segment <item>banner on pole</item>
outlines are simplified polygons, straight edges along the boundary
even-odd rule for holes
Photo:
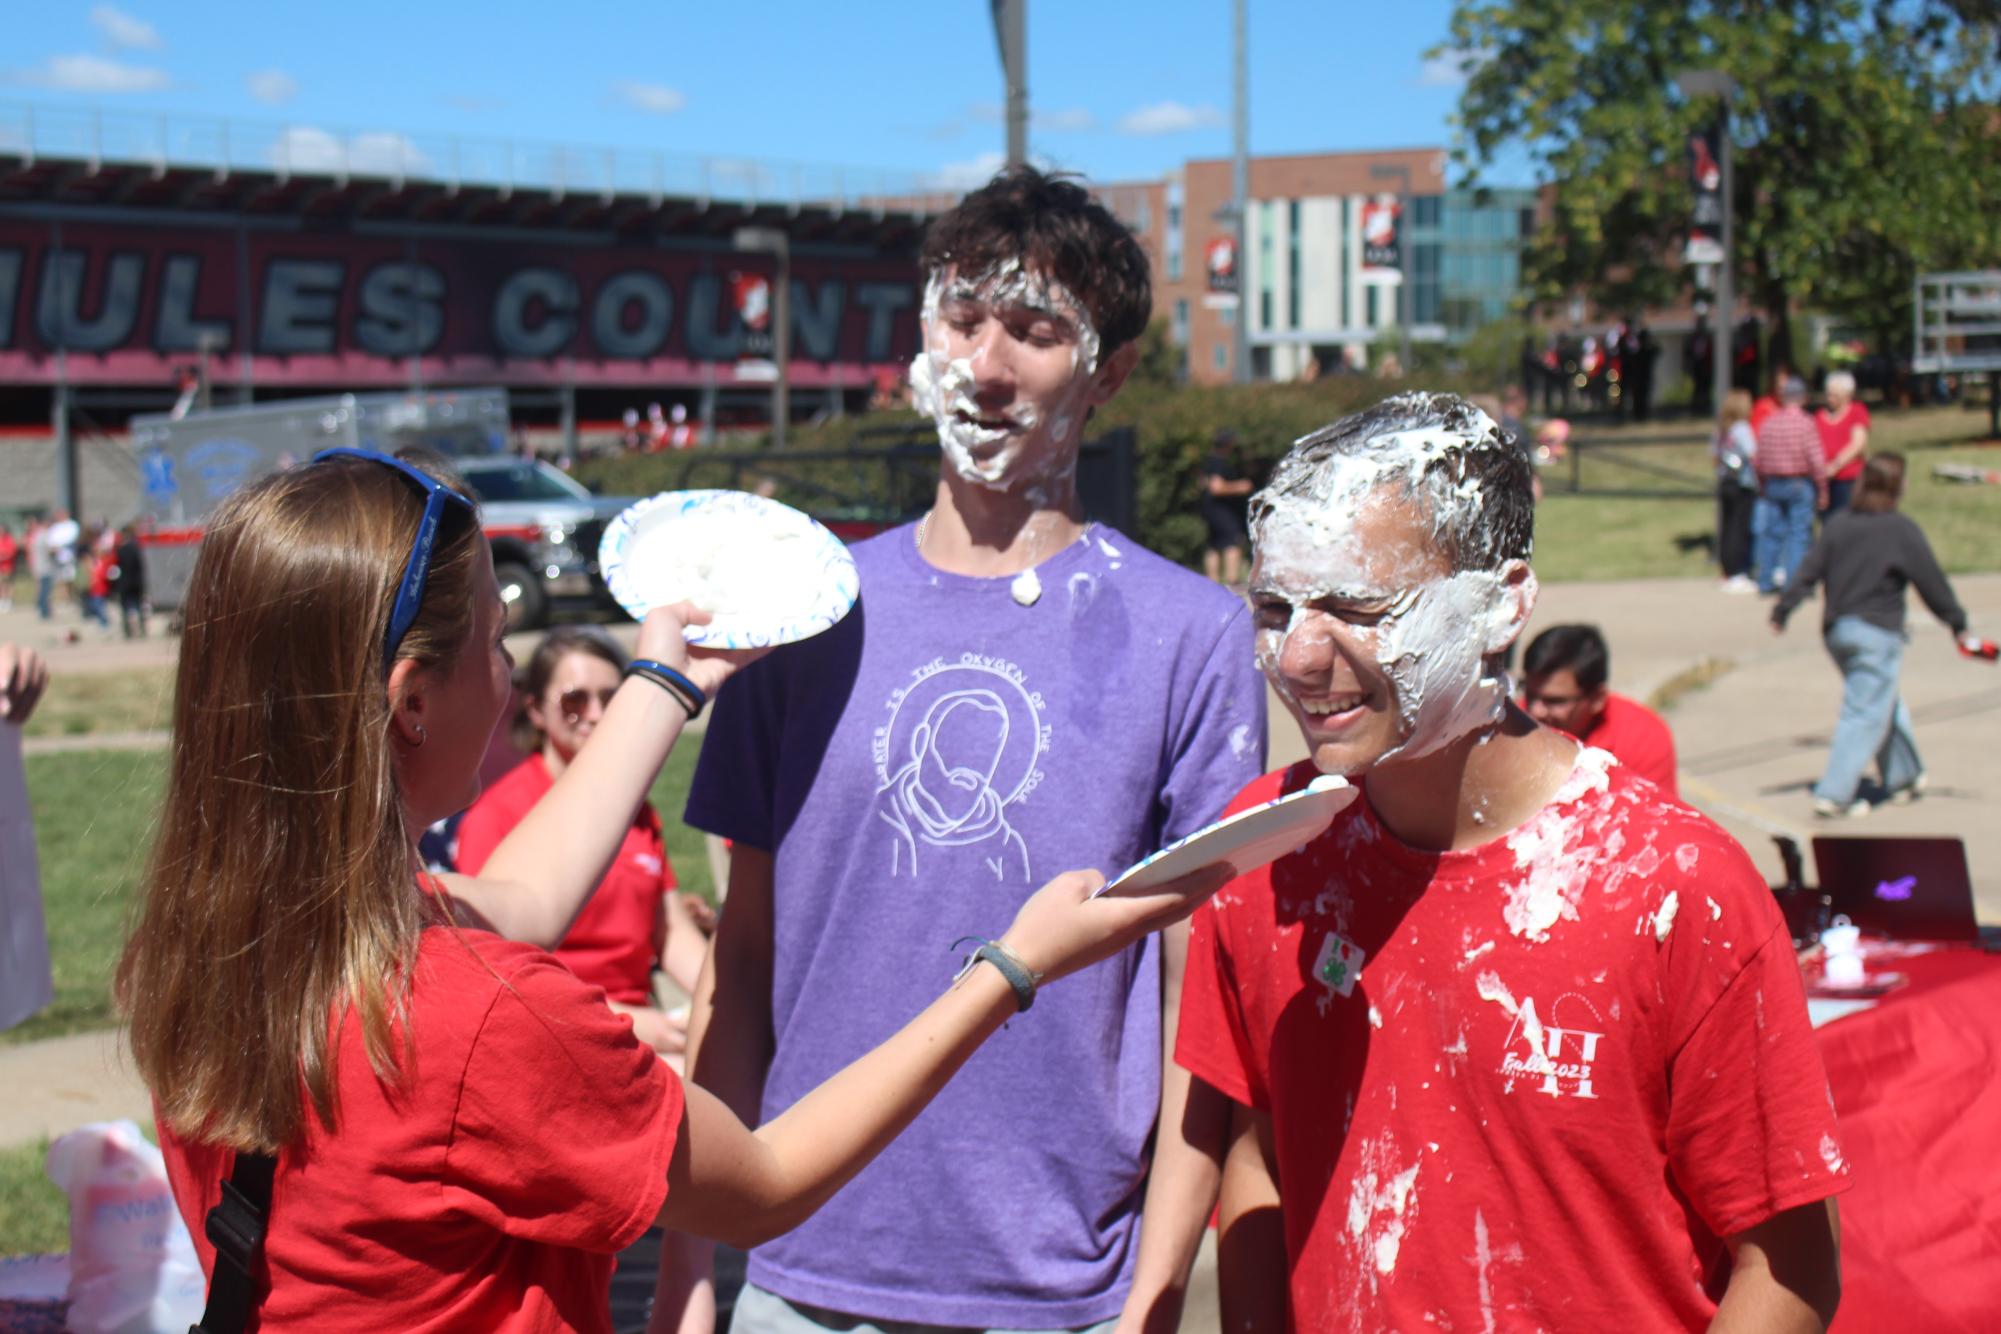
[[[1711,127],[1688,138],[1688,170],[1694,198],[1690,228],[1684,256],[1685,262],[1691,265],[1719,264],[1724,258],[1722,239],[1724,208],[1720,151],[1720,127]]]

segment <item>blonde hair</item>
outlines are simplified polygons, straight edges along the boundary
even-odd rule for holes
[[[1753,400],[1749,391],[1742,389],[1731,389],[1725,395],[1717,420],[1717,428],[1719,435],[1727,433],[1736,423],[1749,420],[1753,409]]]
[[[231,496],[212,517],[189,583],[174,697],[170,766],[162,819],[116,982],[135,1060],[165,1124],[178,1133],[242,1150],[273,1153],[301,1139],[308,1106],[329,1131],[337,1123],[334,1033],[345,1010],[355,1011],[375,1074],[395,1083],[412,1052],[406,999],[427,904],[412,880],[417,865],[394,770],[382,647],[400,577],[411,553],[425,499],[410,479],[375,461],[341,458],[268,477]],[[483,548],[469,510],[448,504],[432,555],[423,605],[395,656],[447,668],[471,638],[474,580]]]

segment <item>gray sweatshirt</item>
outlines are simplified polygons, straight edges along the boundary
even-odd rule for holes
[[[1773,608],[1772,622],[1780,627],[1819,582],[1826,582],[1822,619],[1824,628],[1843,616],[1854,616],[1885,629],[1901,632],[1905,623],[1905,587],[1914,585],[1927,608],[1956,633],[1964,633],[1968,621],[1920,528],[1910,518],[1896,511],[1860,513],[1846,510],[1832,517]]]

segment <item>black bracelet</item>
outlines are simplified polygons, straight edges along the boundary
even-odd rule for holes
[[[700,715],[707,702],[707,696],[691,679],[677,670],[657,661],[648,659],[634,659],[626,666],[625,673],[628,677],[636,675],[648,679],[675,697],[687,711],[690,721]]]
[[[983,941],[976,937],[962,937],[952,945],[954,949],[968,942],[978,942],[979,946],[967,960],[954,980],[962,978],[982,961],[992,964],[1002,975],[1013,991],[1017,1004],[1017,1012],[1024,1012],[1032,1006],[1039,978],[1003,945],[996,941]]]

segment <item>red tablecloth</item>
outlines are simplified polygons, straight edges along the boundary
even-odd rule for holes
[[[1834,1333],[1984,1334],[2001,1328],[2001,1076],[2001,956],[1956,948],[1898,960],[1890,966],[1909,975],[1910,983],[1867,1011],[1838,1019],[1817,1030],[1855,1186],[1841,1200],[1843,1295]]]

